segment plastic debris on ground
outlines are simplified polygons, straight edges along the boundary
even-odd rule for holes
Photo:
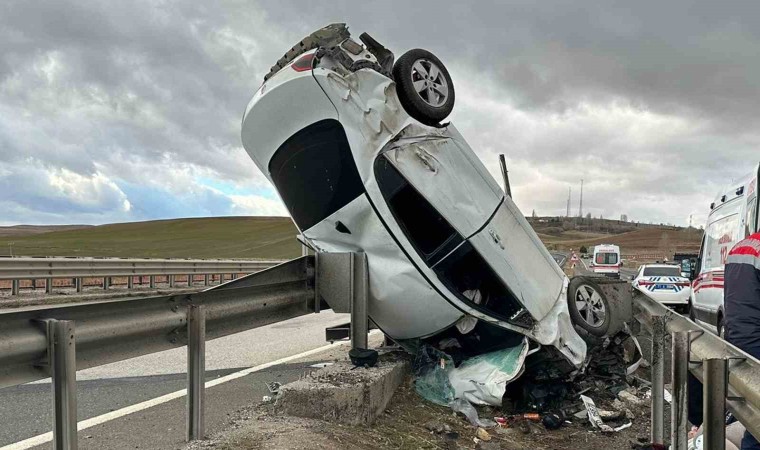
[[[644,366],[639,343],[625,331],[615,336],[603,339],[587,336],[589,345],[588,362],[584,371],[575,373],[558,369],[556,361],[538,351],[531,351],[529,342],[524,338],[510,342],[506,348],[500,348],[477,355],[468,354],[472,342],[450,336],[428,341],[417,349],[414,367],[416,392],[427,400],[462,413],[473,426],[485,429],[495,426],[497,435],[510,430],[527,434],[540,433],[544,430],[557,430],[569,423],[585,423],[592,430],[610,433],[622,431],[632,426],[635,418],[633,411],[648,406],[646,392],[652,388],[650,383],[634,374],[635,370]],[[495,412],[494,422],[480,414],[476,406],[497,407],[502,414]]]

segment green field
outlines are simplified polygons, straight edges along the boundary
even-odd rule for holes
[[[8,255],[10,242],[15,256],[77,256],[122,257],[185,258],[238,258],[279,259],[292,258],[301,255],[300,245],[296,239],[297,231],[289,217],[224,217],[214,218],[180,219],[103,225],[82,229],[58,231],[26,236],[0,237],[0,255]]]

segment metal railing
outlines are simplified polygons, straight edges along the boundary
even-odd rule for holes
[[[57,449],[75,449],[77,445],[76,394],[76,370],[92,367],[177,347],[187,346],[188,358],[187,440],[200,439],[204,434],[203,415],[205,357],[205,341],[318,311],[315,292],[315,256],[305,256],[200,292],[136,299],[131,298],[69,305],[0,311],[0,388],[51,377],[54,402],[54,442]],[[323,287],[329,290],[330,280],[340,273],[332,277],[323,277]],[[182,270],[186,271],[191,267],[183,265]]]
[[[669,335],[671,339],[671,378],[672,388],[671,419],[671,450],[686,450],[688,429],[688,386],[687,377],[689,372],[703,383],[704,401],[703,407],[704,449],[720,450],[725,448],[725,412],[727,408],[755,437],[760,437],[760,361],[645,295],[637,295],[634,299],[637,321],[652,335],[652,353],[651,357],[652,385],[651,431],[653,443],[662,444],[664,439],[664,392],[665,344]]]
[[[277,260],[213,260],[191,259],[146,259],[108,258],[64,258],[60,257],[48,258],[18,257],[20,258],[0,258],[0,280],[10,280],[11,295],[17,295],[21,287],[20,280],[32,280],[32,287],[36,288],[36,280],[41,279],[45,280],[45,291],[52,294],[55,279],[70,279],[77,292],[81,292],[84,285],[83,280],[89,278],[102,278],[102,287],[107,290],[112,284],[112,277],[127,277],[126,286],[133,289],[135,282],[141,286],[147,276],[149,288],[156,288],[156,277],[165,277],[170,287],[175,287],[175,276],[183,276],[187,285],[192,286],[196,281],[196,275],[203,275],[202,283],[207,286],[216,281],[223,282],[227,274],[233,279],[239,274],[246,274],[266,269],[282,262]]]

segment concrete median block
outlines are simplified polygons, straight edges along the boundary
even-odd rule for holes
[[[355,368],[349,361],[341,361],[312,373],[303,379],[287,384],[280,389],[275,406],[275,411],[279,414],[301,417],[321,419],[350,425],[371,424],[384,410],[396,389],[402,382],[410,367],[408,359],[402,354],[382,354],[376,367],[370,368]]]

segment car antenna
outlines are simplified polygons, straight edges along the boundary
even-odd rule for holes
[[[504,154],[499,154],[499,160],[502,174],[504,182],[505,190],[507,196],[512,197],[511,188]]]

